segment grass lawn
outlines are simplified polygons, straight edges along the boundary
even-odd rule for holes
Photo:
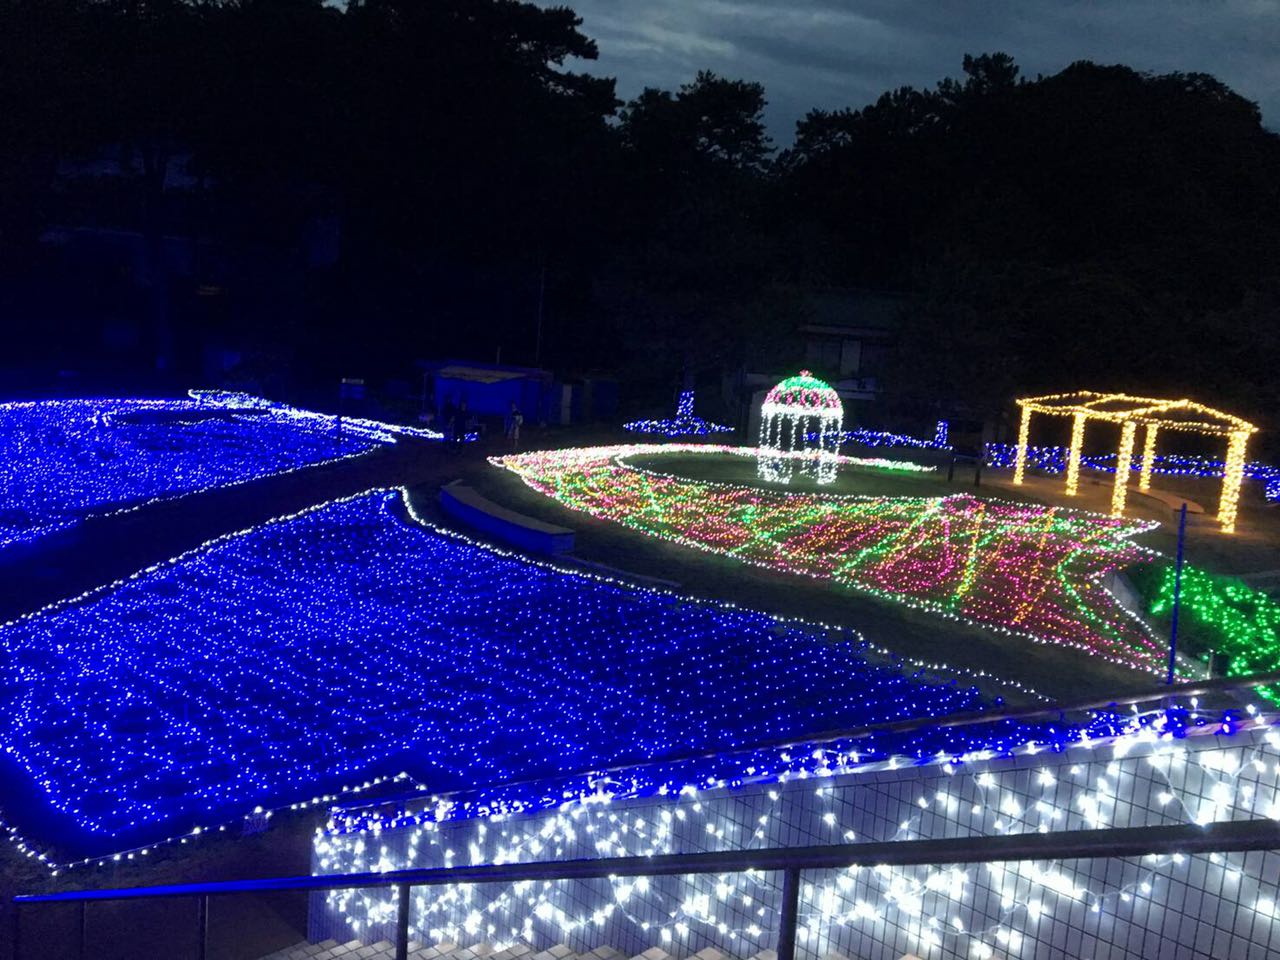
[[[659,473],[667,473],[694,480],[721,482],[792,492],[819,492],[825,495],[927,497],[966,494],[982,498],[1016,499],[1040,503],[1036,496],[1011,497],[1003,490],[982,484],[974,487],[972,466],[958,466],[953,481],[946,481],[947,466],[945,461],[929,451],[907,451],[894,458],[936,467],[936,471],[926,472],[843,465],[834,483],[820,487],[810,480],[800,479],[788,485],[772,484],[757,477],[754,458],[745,456],[711,456],[703,454],[638,455],[627,458],[632,465]],[[880,458],[876,451],[869,451],[866,456]]]

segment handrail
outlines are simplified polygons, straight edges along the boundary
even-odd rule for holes
[[[427,868],[371,873],[291,877],[18,895],[13,898],[11,943],[14,960],[21,958],[22,908],[51,903],[77,904],[80,959],[90,957],[87,908],[91,902],[172,898],[195,898],[197,960],[208,957],[209,897],[270,891],[309,891],[363,888],[395,888],[397,899],[394,960],[407,960],[410,928],[410,897],[413,886],[482,883],[776,871],[782,875],[776,960],[794,960],[801,871],[867,866],[1077,859],[1270,850],[1280,849],[1280,823],[1269,819],[1217,823],[1202,827],[1194,824],[908,841],[897,841],[653,856]],[[792,747],[869,736],[877,732],[904,732],[932,723],[944,727],[1032,718],[1175,697],[1185,697],[1280,683],[1280,673],[1241,679],[1227,678],[1166,686],[1122,697],[996,713],[979,712],[823,733],[799,740],[781,740],[726,752]],[[670,763],[720,754],[701,754],[650,762]]]
[[[13,897],[12,957],[21,958],[21,907],[48,903],[78,904],[79,958],[89,958],[87,907],[90,902],[195,897],[197,960],[208,957],[209,897],[272,891],[312,891],[365,888],[394,888],[397,896],[394,947],[396,960],[408,959],[412,887],[456,884],[717,874],[765,871],[782,873],[776,953],[778,960],[795,960],[801,871],[884,865],[900,866],[1029,860],[1060,860],[1181,854],[1243,852],[1280,849],[1280,823],[1269,819],[1212,823],[1204,827],[1189,824],[907,841],[872,842],[755,850],[408,869],[388,872],[302,876],[23,895]]]
[[[664,757],[622,762],[567,774],[556,774],[508,781],[484,789],[488,791],[508,789],[535,784],[634,771],[657,765],[673,765],[765,750],[778,750],[817,746],[837,741],[859,740],[873,736],[907,733],[930,726],[945,729],[989,723],[1059,717],[1063,715],[1177,697],[1195,697],[1233,690],[1280,684],[1280,671],[1248,677],[1223,677],[1172,684],[1160,684],[1145,691],[1120,696],[1025,708],[1013,711],[968,711],[941,717],[918,717],[888,723],[831,729],[802,737],[779,738],[763,741],[747,746],[691,752]],[[438,793],[418,790],[406,791],[340,806],[349,811],[410,800],[417,797],[450,798],[477,792],[477,787],[467,787]]]
[[[901,866],[1032,860],[1080,859],[1280,849],[1280,823],[1269,818],[1211,823],[1081,830],[921,840],[867,842],[698,853],[420,868],[370,873],[332,874],[58,892],[14,896],[15,904],[57,903],[221,895],[290,890],[322,890],[409,886],[734,873],[752,871],[832,869],[878,865]]]

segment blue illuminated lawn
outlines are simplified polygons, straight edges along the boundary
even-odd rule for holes
[[[372,448],[376,443],[348,438],[340,444],[334,434],[270,412],[216,411],[193,400],[77,400],[0,404],[0,548],[68,527],[86,516],[161,497],[174,496],[264,476]]]
[[[1,741],[55,807],[98,835],[209,822],[213,816],[306,798],[322,786],[405,769],[435,788],[464,786],[702,748],[715,748],[848,724],[972,708],[981,704],[973,689],[933,685],[866,662],[853,645],[748,612],[691,603],[555,571],[493,553],[402,520],[399,493],[381,492],[334,504],[227,539],[87,599],[0,628],[0,715],[6,718]]]

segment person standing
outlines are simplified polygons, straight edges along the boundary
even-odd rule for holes
[[[451,443],[453,440],[457,411],[452,397],[447,397],[444,402],[441,415],[441,431],[443,440]]]
[[[467,403],[465,397],[462,397],[459,402],[454,421],[454,432],[453,437],[455,444],[461,445],[466,440],[467,426]]]
[[[518,447],[520,432],[523,421],[523,416],[515,401],[512,401],[508,421],[507,437],[510,441],[512,451],[515,451]]]

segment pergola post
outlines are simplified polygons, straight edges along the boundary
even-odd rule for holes
[[[1127,494],[1127,480],[1130,471],[1137,424],[1132,421],[1124,421],[1121,430],[1121,440],[1117,458],[1115,479],[1112,496],[1111,513],[1113,517],[1123,516]]]
[[[1074,415],[1073,420],[1070,447],[1067,454],[1066,471],[1066,495],[1071,496],[1077,495],[1083,441],[1086,417],[1084,413],[1079,412]]]
[[[1221,532],[1235,532],[1239,498],[1246,467],[1245,457],[1248,439],[1258,428],[1244,419],[1187,399],[1165,400],[1124,394],[1078,391],[1016,399],[1021,412],[1018,442],[1014,451],[1014,484],[1023,484],[1031,449],[1029,445],[1031,416],[1033,412],[1073,417],[1070,445],[1065,456],[1065,495],[1077,495],[1083,458],[1083,439],[1088,419],[1100,419],[1119,424],[1121,430],[1111,502],[1111,516],[1124,516],[1129,476],[1134,467],[1136,433],[1140,425],[1145,429],[1137,490],[1150,491],[1152,474],[1156,471],[1157,449],[1163,430],[1172,429],[1228,438],[1218,516]]]
[[[1028,450],[1030,419],[1033,412],[1028,405],[1020,404],[1021,410],[1021,416],[1018,441],[1015,453],[1015,461],[1013,483],[1018,486],[1023,483]]]
[[[1245,453],[1250,431],[1238,430],[1229,434],[1228,447],[1225,463],[1218,518],[1223,532],[1229,533],[1234,532],[1237,513],[1239,495],[1244,473]]]
[[[1150,479],[1155,456],[1157,434],[1159,429],[1158,425],[1148,423],[1145,428],[1145,435],[1139,481],[1139,489],[1145,491],[1150,489]]]

